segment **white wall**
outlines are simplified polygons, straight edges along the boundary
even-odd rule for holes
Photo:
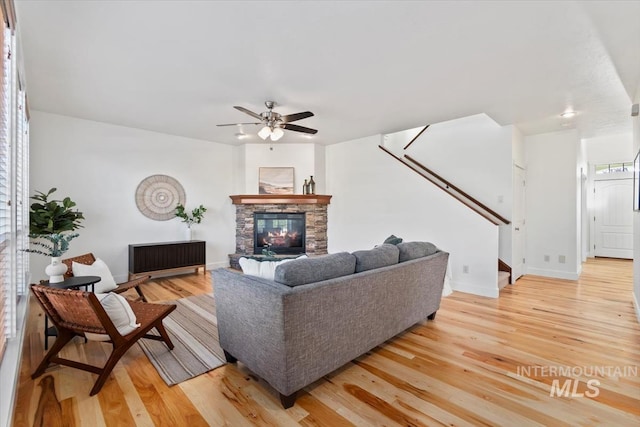
[[[315,149],[314,144],[297,144],[259,143],[257,144],[246,144],[244,147],[244,153],[245,157],[244,162],[244,190],[239,194],[258,194],[258,189],[259,167],[294,167],[294,194],[302,194],[302,187],[305,180],[314,174],[314,181],[318,181],[315,175]],[[318,179],[323,179],[323,177],[318,176]]]
[[[499,125],[484,113],[463,118],[435,124],[429,127],[405,152],[410,155],[447,180],[454,184],[473,197],[508,219],[512,216],[512,149],[513,127]]]
[[[71,242],[70,250],[64,256],[72,256],[90,252],[106,261],[117,281],[125,280],[128,272],[128,244],[183,240],[185,225],[177,219],[154,221],[141,214],[135,205],[135,192],[139,183],[149,175],[162,174],[171,176],[180,182],[186,193],[186,207],[190,209],[202,204],[208,209],[201,224],[194,226],[194,238],[207,241],[207,264],[209,268],[228,265],[228,254],[234,252],[235,214],[228,196],[232,193],[232,147],[225,145],[40,112],[33,110],[30,124],[31,160],[30,192],[47,190],[52,187],[59,188],[54,197],[70,196],[85,215],[84,228],[79,230],[80,236]],[[45,256],[31,254],[32,281],[45,277],[43,272],[48,260]]]
[[[601,137],[585,139],[586,158],[589,163],[593,164],[622,162],[633,162],[635,155],[631,142],[633,138],[633,133],[624,133],[622,134],[610,135]]]
[[[498,297],[497,276],[498,228],[444,192],[392,158],[377,147],[381,141],[381,134],[369,137],[328,146],[326,150],[327,168],[327,193],[333,195],[328,214],[329,252],[350,251],[369,248],[381,243],[391,234],[401,237],[406,241],[423,240],[432,242],[450,254],[453,289],[493,297]],[[468,274],[462,273],[465,265],[470,269]]]
[[[633,293],[635,309],[638,322],[640,322],[640,212],[635,211],[634,214],[634,257],[633,261],[634,281]],[[633,153],[637,153],[640,149],[640,116],[632,117],[633,127]],[[639,87],[635,101],[637,104],[640,100],[640,89]]]
[[[580,274],[579,227],[579,178],[576,172],[578,163],[579,138],[575,130],[562,131],[525,137],[525,149],[527,161],[526,210],[527,216],[526,273],[552,277],[576,280]],[[565,257],[565,263],[559,261],[560,255]],[[544,260],[545,255],[549,256],[549,261]]]

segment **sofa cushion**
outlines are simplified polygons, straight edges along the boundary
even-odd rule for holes
[[[392,234],[382,242],[385,244],[389,244],[396,245],[400,243],[402,243],[403,239]]]
[[[369,270],[387,266],[397,264],[399,259],[399,249],[393,244],[383,244],[381,245],[369,250],[363,250],[352,252],[356,259],[355,273]]]
[[[353,274],[355,270],[356,260],[355,256],[346,252],[342,252],[334,254],[326,255],[304,259],[297,259],[287,263],[276,266],[274,281],[292,287],[322,281]]]
[[[431,255],[438,251],[437,247],[433,243],[427,242],[404,242],[397,245],[399,252],[399,263]]]

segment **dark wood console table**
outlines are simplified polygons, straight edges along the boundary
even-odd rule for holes
[[[142,276],[160,274],[189,269],[195,269],[197,274],[199,268],[202,268],[203,274],[206,273],[206,242],[201,240],[194,240],[190,241],[182,241],[155,243],[137,244],[129,244],[129,280]]]

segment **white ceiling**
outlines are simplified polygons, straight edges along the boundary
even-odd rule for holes
[[[265,110],[264,100],[274,100],[281,115],[310,110],[316,116],[295,123],[320,130],[311,140],[288,130],[280,142],[312,142],[330,144],[371,135],[392,132],[479,113],[486,113],[502,125],[515,124],[527,135],[576,127],[584,138],[631,131],[630,107],[640,98],[640,1],[577,2],[349,1],[31,1],[15,0],[31,109],[199,139],[232,144],[260,141],[257,126],[244,126],[251,137],[240,142],[235,136],[237,127],[215,127],[219,123],[252,122],[251,117],[231,108],[237,104],[259,113]],[[579,112],[574,119],[560,119],[559,114],[569,107]]]

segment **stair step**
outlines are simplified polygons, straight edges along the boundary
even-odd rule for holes
[[[509,279],[510,273],[503,271],[499,271],[498,274],[498,285],[499,289],[503,288],[509,283]]]

